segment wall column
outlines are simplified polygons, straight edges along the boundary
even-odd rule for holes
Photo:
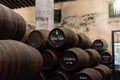
[[[50,30],[54,28],[54,0],[36,0],[36,25],[35,29],[37,30],[41,29],[45,29]]]

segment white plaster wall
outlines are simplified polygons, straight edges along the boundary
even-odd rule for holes
[[[14,11],[22,16],[26,21],[27,22],[28,22],[35,25],[35,7],[27,7],[23,8],[13,9],[13,11]]]
[[[31,7],[27,7],[23,8],[13,9],[13,11],[14,11],[20,15],[25,19],[26,23],[27,30],[28,29],[34,29],[35,27],[36,22],[35,17],[35,6]]]
[[[109,18],[108,9],[108,4],[113,1],[111,0],[91,0],[93,1],[89,0],[79,0],[75,1],[70,1],[62,3],[56,4],[55,3],[55,7],[60,7],[62,11],[62,17],[61,26],[67,27],[68,28],[72,30],[77,33],[81,32],[89,36],[92,41],[94,41],[96,39],[101,38],[105,39],[108,43],[109,47],[108,46],[108,50],[111,50],[112,45],[110,44],[112,43],[111,40],[111,32],[112,30],[116,30],[120,29],[120,18],[115,18],[113,19]]]
[[[54,28],[54,22],[53,21],[54,17],[53,14],[54,16],[53,12],[54,6],[54,1],[52,0],[36,0],[36,25],[35,29],[39,30],[40,29],[45,29],[50,30]]]

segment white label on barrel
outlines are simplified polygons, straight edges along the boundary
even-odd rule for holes
[[[82,80],[88,80],[88,78],[84,76],[80,76],[79,79]]]
[[[64,37],[59,35],[57,36],[51,36],[51,38],[49,38],[53,41],[54,40],[64,40]]]
[[[95,43],[95,46],[102,46],[102,44],[100,43]]]
[[[67,64],[73,64],[74,61],[76,61],[76,59],[71,57],[64,57],[63,59],[66,63]]]
[[[76,59],[71,57],[64,57],[64,60],[67,61],[76,61]]]
[[[51,36],[51,40],[58,40],[57,37],[53,36]]]
[[[50,35],[50,43],[53,45],[51,46],[58,47],[59,47],[63,45],[65,38],[64,40],[64,35],[61,31],[55,30],[56,31],[52,31],[52,33]]]
[[[111,60],[111,56],[109,54],[105,54],[101,56],[102,60],[105,61],[110,61]]]

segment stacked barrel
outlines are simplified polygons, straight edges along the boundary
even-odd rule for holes
[[[101,39],[96,39],[96,40],[92,42],[89,37],[82,33],[77,34],[71,30],[67,28],[62,27],[56,28],[50,31],[48,30],[43,29],[39,30],[35,30],[31,32],[26,33],[26,23],[24,19],[19,15],[7,7],[1,4],[0,5],[0,66],[1,64],[0,71],[0,80],[110,80],[112,75],[111,71],[112,61],[112,56],[111,52],[107,50],[108,46],[107,42],[105,40]],[[23,43],[18,41],[22,41],[21,40],[26,42],[29,45],[27,45]]]
[[[43,65],[43,60],[41,55],[39,51],[32,47],[25,44],[24,43],[13,40],[0,40],[0,66],[1,64],[0,71],[0,80],[35,80],[38,76],[40,72]]]
[[[54,29],[50,31],[42,29],[40,30],[36,30],[32,31],[28,37],[27,44],[37,49],[41,52],[43,59],[43,67],[41,73],[44,77],[44,78],[40,80],[110,80],[112,76],[112,71],[109,65],[113,64],[112,63],[112,55],[108,50],[107,52],[108,45],[106,41],[104,40],[98,39],[92,42],[89,37],[82,33],[77,34],[75,33],[71,30],[67,28],[61,27],[57,27],[59,28],[54,28]],[[102,42],[102,46],[101,44]],[[109,59],[108,57],[109,55]]]
[[[112,52],[107,49],[108,48],[108,44],[106,40],[102,39],[96,39],[93,43],[92,48],[99,52],[101,56],[101,63],[111,68],[112,68],[113,64],[112,66]]]
[[[42,80],[43,76],[40,74],[42,66],[43,66],[43,59],[40,52],[36,49],[21,42],[20,42],[23,38],[25,36],[26,30],[26,23],[23,17],[18,14],[7,7],[1,4],[0,5],[0,67],[0,80]]]
[[[22,40],[23,37],[26,31],[26,23],[22,16],[21,16],[7,7],[1,4],[0,5],[0,39],[4,40],[5,39],[9,39],[18,40],[18,41]]]

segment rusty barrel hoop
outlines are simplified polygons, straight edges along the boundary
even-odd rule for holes
[[[21,42],[16,41],[12,40],[1,40],[0,43],[0,66],[1,64],[0,71],[0,80],[33,80],[35,78],[37,74],[39,74],[43,64],[43,60],[41,55],[39,51]]]
[[[18,14],[7,7],[1,4],[0,5],[0,17],[1,15],[0,20],[0,39],[11,39],[20,41],[24,35],[26,31],[26,23],[23,17]]]

